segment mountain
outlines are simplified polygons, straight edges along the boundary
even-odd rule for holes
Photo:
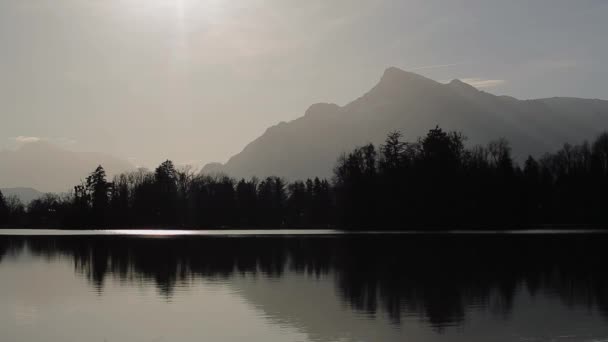
[[[255,280],[244,277],[234,277],[227,281],[227,285],[263,316],[267,320],[289,327],[293,327],[307,335],[311,341],[392,341],[407,340],[406,336],[412,329],[396,329],[386,315],[379,314],[375,319],[362,320],[360,314],[351,307],[346,308],[333,280],[327,277],[316,277],[313,282],[307,274],[292,274],[285,272],[282,276],[271,280],[259,278]],[[315,306],[310,305],[311,298],[315,298]],[[344,339],[344,331],[348,331],[349,338]],[[327,317],[331,317],[331,323],[327,323]],[[323,315],[318,314],[323,311]]]
[[[124,160],[100,153],[88,152],[77,152],[66,150],[45,141],[25,143],[15,150],[0,150],[0,187],[4,188],[17,187],[31,187],[44,192],[65,192],[70,190],[89,174],[100,164],[104,167],[108,176],[135,168],[132,164]]]
[[[29,203],[33,200],[40,198],[44,194],[36,189],[31,188],[21,187],[16,188],[4,188],[0,189],[0,191],[5,197],[14,196],[18,198],[22,203],[27,205]]]
[[[530,154],[535,156],[560,148],[564,142],[578,143],[586,139],[592,139],[602,131],[608,129],[608,101],[592,99],[566,98],[550,98],[530,100],[521,100],[506,96],[498,96],[481,91],[459,80],[454,80],[447,84],[440,83],[417,74],[408,72],[393,67],[386,70],[378,84],[361,97],[344,106],[324,103],[312,105],[303,116],[295,120],[268,128],[264,134],[249,144],[240,152],[223,165],[204,166],[203,172],[223,172],[236,177],[278,175],[293,179],[315,176],[331,177],[333,167],[338,156],[356,146],[369,143],[381,144],[389,131],[400,130],[407,141],[414,141],[437,125],[444,129],[460,131],[467,136],[469,145],[482,144],[501,137],[507,138],[511,143],[514,156],[520,160]]]

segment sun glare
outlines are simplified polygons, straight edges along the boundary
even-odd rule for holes
[[[171,236],[192,235],[197,233],[193,231],[179,230],[166,230],[144,229],[137,229],[135,230],[108,230],[103,232],[113,235],[113,234],[120,235],[127,235],[148,236],[152,237],[157,236],[161,237],[164,236]]]
[[[220,25],[231,4],[225,0],[122,0],[121,11],[132,17],[145,31],[157,32],[159,27],[164,27],[173,32],[172,48],[173,61],[178,64],[190,58],[191,41],[193,34],[212,30],[212,26]]]

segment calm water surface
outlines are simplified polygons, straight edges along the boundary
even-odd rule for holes
[[[608,341],[608,234],[341,234],[331,231],[303,231],[187,232],[69,232],[44,231],[42,235],[13,230],[0,233],[0,341],[48,342],[89,341],[109,342],[196,341]]]

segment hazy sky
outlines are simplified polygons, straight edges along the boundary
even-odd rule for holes
[[[464,79],[491,92],[529,98],[561,95],[608,99],[608,0],[465,1],[461,0],[306,0],[0,0],[0,148],[14,146],[18,142],[46,139],[75,150],[101,151],[132,160],[135,164],[152,166],[169,157],[179,163],[224,161],[262,133],[268,126],[301,116],[309,105],[316,102],[334,102],[342,105],[359,96],[376,83],[386,67],[393,66],[417,72],[437,80]]]

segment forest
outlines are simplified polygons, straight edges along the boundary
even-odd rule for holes
[[[102,166],[98,167],[70,192],[65,194],[48,194],[25,205],[14,197],[5,197],[0,193],[0,226],[15,228],[63,228],[67,229],[140,228],[178,228],[201,229],[228,228],[324,228],[385,230],[389,229],[508,228],[554,225],[599,225],[608,223],[608,133],[601,134],[590,143],[586,141],[578,145],[564,144],[561,149],[536,159],[530,156],[521,164],[515,161],[507,139],[498,139],[485,146],[466,147],[466,136],[458,132],[447,132],[437,127],[415,141],[406,141],[401,132],[390,132],[382,145],[366,144],[338,157],[332,179],[308,179],[289,182],[278,176],[238,180],[222,174],[210,175],[201,174],[188,167],[178,168],[168,159],[153,171],[142,169],[108,178]]]

